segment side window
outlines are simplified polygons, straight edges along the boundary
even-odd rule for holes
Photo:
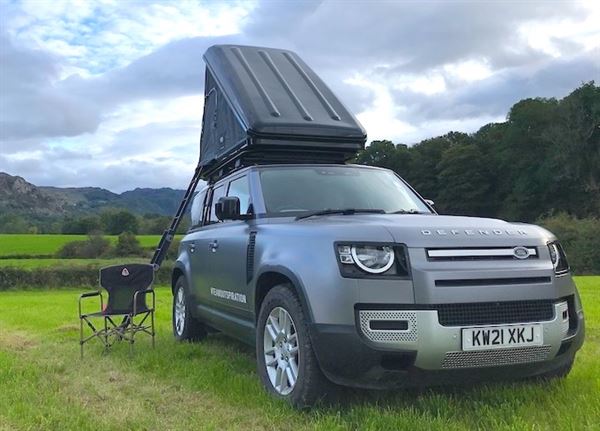
[[[240,202],[240,214],[247,214],[250,206],[250,193],[248,179],[246,176],[243,176],[230,182],[229,189],[227,196],[235,196],[239,198]]]
[[[222,184],[213,190],[211,204],[210,219],[210,223],[215,223],[219,221],[217,217],[216,216],[215,210],[215,206],[218,201],[220,198],[225,196],[225,188]]]
[[[192,203],[190,212],[191,214],[191,227],[193,228],[197,227],[201,225],[203,221],[203,215],[204,203],[206,196],[207,191],[204,189],[197,194],[194,198]]]

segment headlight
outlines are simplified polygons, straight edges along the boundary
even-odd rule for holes
[[[404,246],[400,244],[338,244],[336,248],[341,273],[343,277],[358,278],[373,276],[382,277],[407,277],[409,274],[406,251]]]
[[[351,255],[354,261],[359,268],[369,273],[378,274],[383,273],[390,269],[394,262],[394,256],[393,249],[388,246],[351,246]]]
[[[551,260],[556,274],[560,274],[565,273],[569,271],[569,265],[567,260],[566,255],[561,245],[558,241],[553,241],[555,242],[548,243],[548,247],[550,255]]]

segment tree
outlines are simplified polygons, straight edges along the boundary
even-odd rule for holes
[[[133,233],[128,232],[124,232],[119,235],[117,243],[115,249],[115,254],[118,256],[138,256],[142,254],[143,250],[139,242]]]
[[[76,219],[68,217],[64,220],[62,225],[61,232],[65,234],[89,234],[93,232],[97,232],[102,230],[102,224],[99,217],[95,216],[85,216]]]
[[[125,210],[111,210],[101,213],[101,220],[104,232],[111,235],[117,235],[126,232],[137,233],[139,228],[139,222],[136,216]]]
[[[485,216],[490,215],[490,186],[489,177],[484,158],[480,149],[475,144],[459,144],[449,148],[442,154],[442,158],[436,169],[439,171],[438,179],[439,185],[437,207],[441,212],[455,214]]]

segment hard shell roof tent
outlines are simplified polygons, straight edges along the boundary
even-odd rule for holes
[[[249,159],[258,162],[300,162],[305,161],[344,162],[365,146],[366,132],[356,119],[308,65],[293,52],[280,49],[230,45],[216,45],[209,48],[203,57],[206,63],[204,116],[200,146],[200,164],[203,168],[203,178],[207,178],[220,167],[229,163]]]
[[[204,178],[210,182],[234,169],[248,164],[271,163],[343,163],[365,147],[366,133],[357,120],[308,65],[293,52],[280,49],[232,45],[216,45],[209,48],[203,57],[206,63],[205,86],[205,97],[199,162],[191,182],[169,227],[163,234],[151,261],[157,270],[160,266],[199,181]]]

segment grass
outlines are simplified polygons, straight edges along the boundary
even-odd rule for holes
[[[483,385],[472,387],[386,393],[346,390],[343,404],[299,412],[265,394],[260,385],[255,370],[254,351],[224,336],[215,335],[200,344],[176,344],[170,334],[170,293],[167,287],[158,288],[158,333],[156,350],[152,350],[147,340],[141,340],[133,357],[128,356],[126,345],[118,345],[107,355],[102,355],[100,346],[90,345],[82,362],[78,358],[78,326],[75,318],[77,293],[71,290],[0,292],[0,429],[96,430],[101,429],[227,429],[402,430],[450,430],[481,429],[516,430],[597,429],[600,409],[600,277],[577,277],[587,319],[587,339],[571,373],[565,380],[545,383],[529,382]]]
[[[73,235],[51,234],[38,235],[30,234],[0,234],[0,257],[15,256],[49,256],[53,255],[65,244],[72,241],[85,240],[87,235]],[[142,247],[147,248],[151,248],[156,246],[160,239],[160,235],[139,235],[137,237]],[[117,236],[105,236],[115,244],[117,240]]]

